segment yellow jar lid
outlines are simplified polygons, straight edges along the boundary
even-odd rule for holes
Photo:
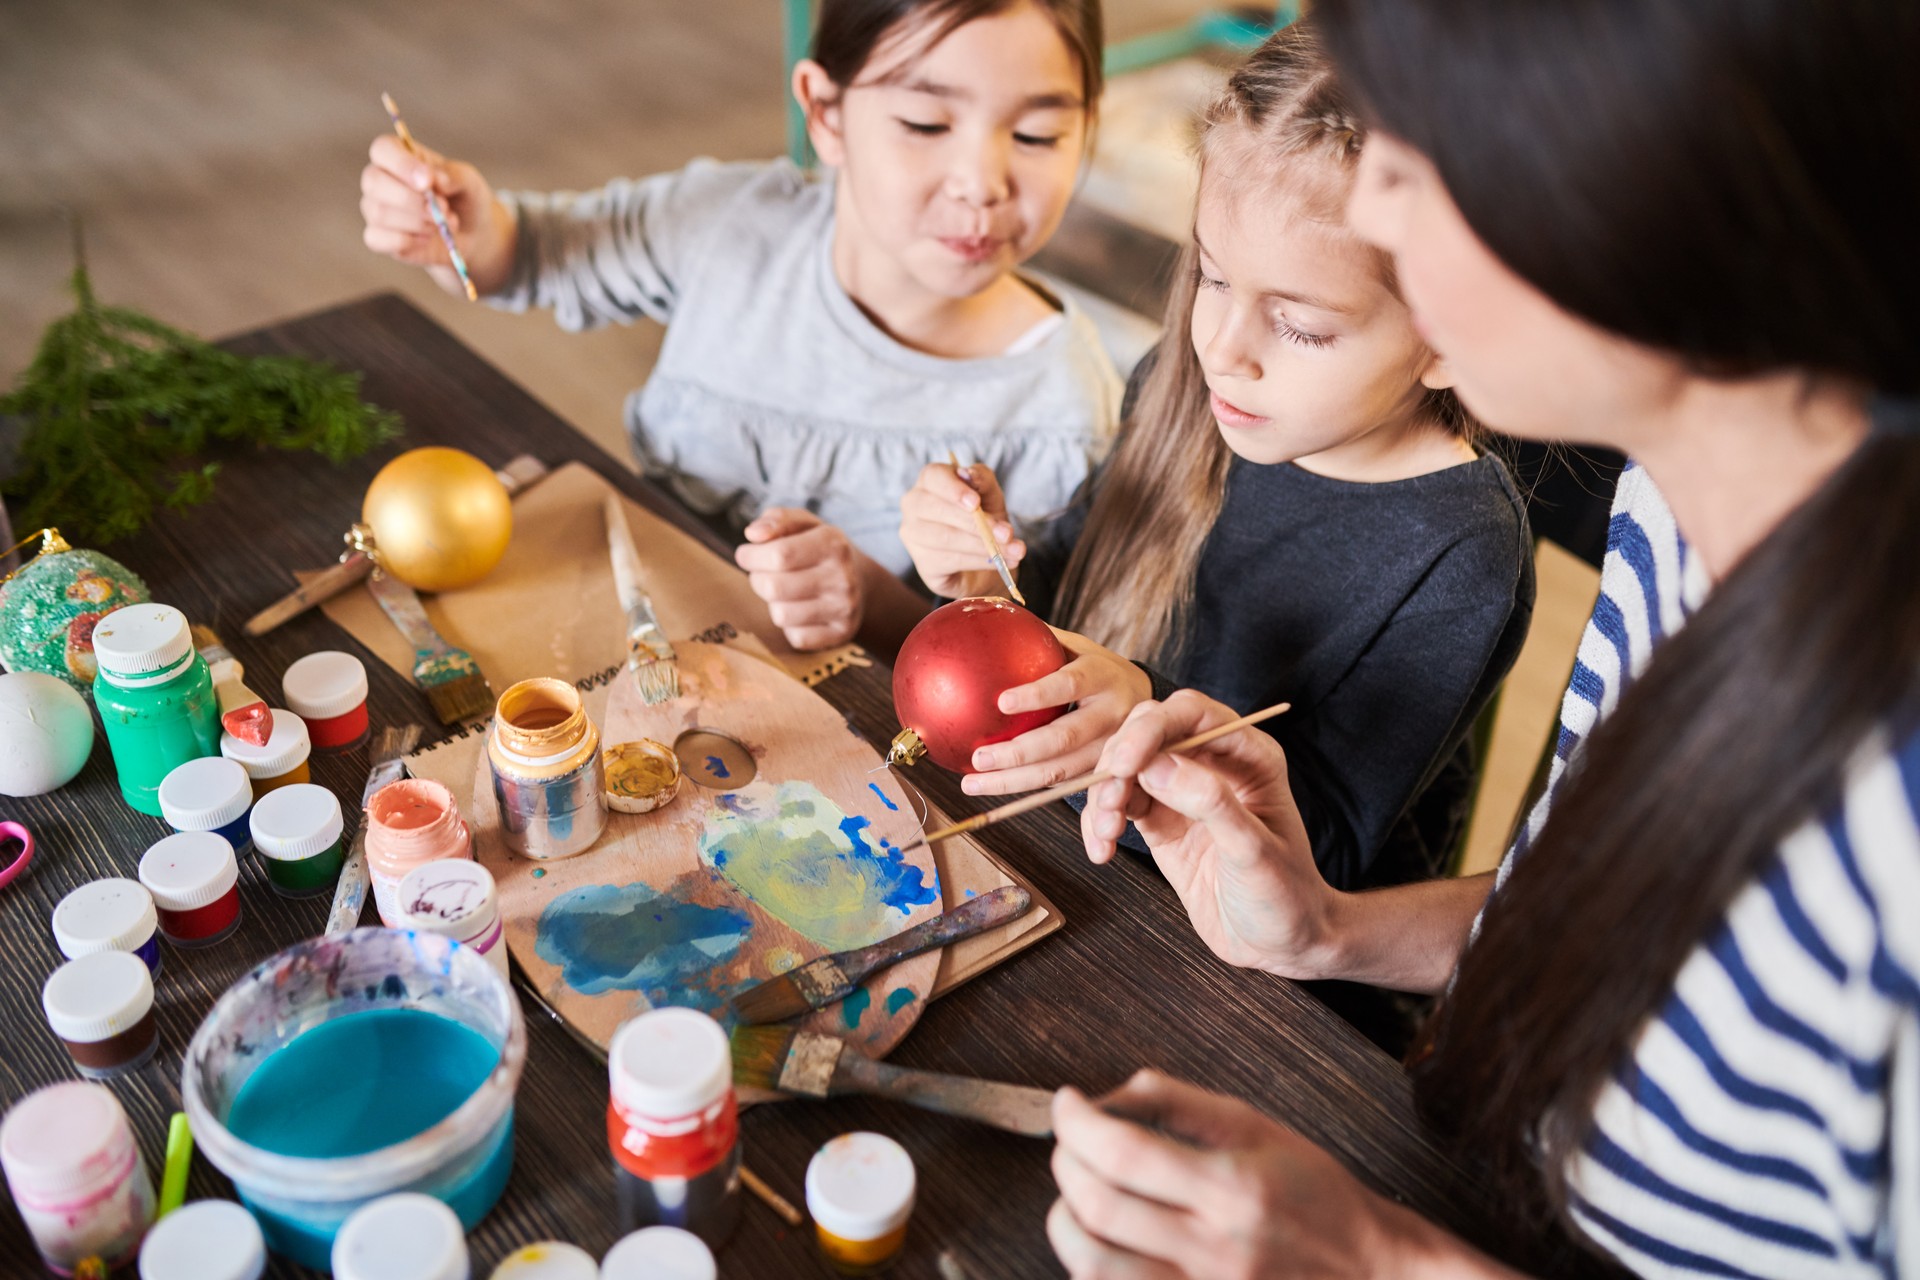
[[[608,807],[620,812],[643,813],[662,807],[676,797],[681,779],[680,763],[672,748],[654,740],[643,739],[609,746],[602,753]]]

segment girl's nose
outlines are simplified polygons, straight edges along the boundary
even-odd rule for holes
[[[946,192],[950,197],[973,207],[989,207],[1005,201],[1011,194],[1009,147],[1005,140],[993,135],[979,135],[957,149],[946,179]]]
[[[1238,308],[1229,308],[1218,326],[1199,348],[1202,369],[1210,376],[1257,380],[1262,374],[1249,333],[1247,318],[1241,315]]]

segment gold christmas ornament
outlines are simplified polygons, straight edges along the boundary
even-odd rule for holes
[[[425,447],[404,452],[382,468],[369,487],[363,505],[363,522],[371,528],[381,564],[408,585],[428,593],[456,589],[479,581],[498,564],[510,540],[512,521],[510,497],[492,468],[465,451],[446,447]]]

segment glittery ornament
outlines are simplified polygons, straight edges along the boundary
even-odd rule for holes
[[[94,627],[103,616],[125,605],[147,602],[151,596],[144,581],[122,564],[95,551],[71,548],[55,530],[44,530],[40,553],[0,587],[0,665],[11,671],[35,671],[57,676],[82,691],[90,690],[96,670],[92,641]]]

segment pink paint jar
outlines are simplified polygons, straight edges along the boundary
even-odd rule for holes
[[[154,1191],[123,1108],[110,1090],[97,1084],[66,1082],[42,1088],[13,1105],[0,1128],[0,1163],[14,1200],[46,1266],[59,1276],[72,1276],[79,1263],[97,1257],[115,1269],[132,1264],[154,1210]]]
[[[288,667],[282,678],[283,697],[287,707],[304,721],[314,750],[329,754],[350,751],[366,740],[370,728],[366,703],[369,686],[364,664],[350,654],[338,651],[322,651],[303,656]]]
[[[505,981],[509,980],[508,953],[494,879],[490,872],[476,861],[464,859],[443,859],[416,867],[403,878],[396,892],[402,918],[400,927],[436,933],[453,938],[483,955]]]
[[[472,859],[473,839],[460,814],[453,794],[444,784],[428,779],[401,779],[375,792],[367,806],[366,855],[370,881],[379,917],[388,928],[407,928],[399,891],[402,880],[416,867],[445,859]]]
[[[173,945],[187,948],[211,945],[230,936],[238,926],[241,913],[237,860],[231,843],[216,831],[188,831],[169,836],[151,845],[139,861],[139,880],[154,899],[160,933]]]

